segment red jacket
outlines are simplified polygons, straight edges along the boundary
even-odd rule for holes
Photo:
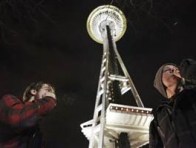
[[[46,114],[53,109],[56,105],[56,100],[50,97],[45,97],[39,100],[37,100],[33,102],[28,102],[24,103],[19,99],[12,95],[5,95],[0,101],[0,148],[26,148],[28,144],[32,139],[34,136],[38,126],[37,125],[41,117]]]

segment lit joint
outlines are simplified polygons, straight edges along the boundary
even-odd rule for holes
[[[123,107],[119,107],[115,106],[117,107],[111,106],[110,109],[110,111],[120,112],[131,113],[138,113],[145,114],[149,114],[152,112],[150,111],[143,110],[130,108]]]

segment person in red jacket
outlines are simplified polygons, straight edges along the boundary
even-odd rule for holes
[[[0,100],[0,148],[43,148],[42,139],[41,133],[39,129],[39,123],[43,117],[51,111],[56,105],[56,98],[55,91],[51,84],[46,83],[42,82],[36,82],[38,83],[33,83],[28,86],[24,92],[22,100],[13,95],[9,94],[4,95]]]

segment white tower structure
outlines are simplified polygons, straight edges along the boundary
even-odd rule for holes
[[[102,61],[98,85],[97,93],[94,110],[93,119],[83,123],[80,125],[83,133],[89,141],[89,148],[133,148],[140,147],[148,143],[149,135],[149,125],[153,117],[151,113],[152,109],[150,108],[145,108],[138,93],[130,76],[123,62],[117,49],[116,42],[124,35],[127,26],[125,17],[121,10],[114,6],[110,5],[104,5],[98,7],[92,11],[88,18],[87,23],[87,29],[89,34],[92,39],[99,43],[103,44],[103,52]],[[137,106],[124,105],[120,103],[121,97],[130,91],[137,105]]]

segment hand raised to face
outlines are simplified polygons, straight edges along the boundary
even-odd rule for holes
[[[181,78],[180,72],[178,68],[176,66],[172,65],[167,65],[163,68],[162,77],[162,81],[166,88],[167,87],[174,85],[176,86],[178,83],[178,82]]]
[[[47,84],[43,84],[41,88],[37,91],[36,98],[37,99],[41,99],[47,96],[51,97],[55,99],[56,99],[55,91],[54,90],[51,86]]]

